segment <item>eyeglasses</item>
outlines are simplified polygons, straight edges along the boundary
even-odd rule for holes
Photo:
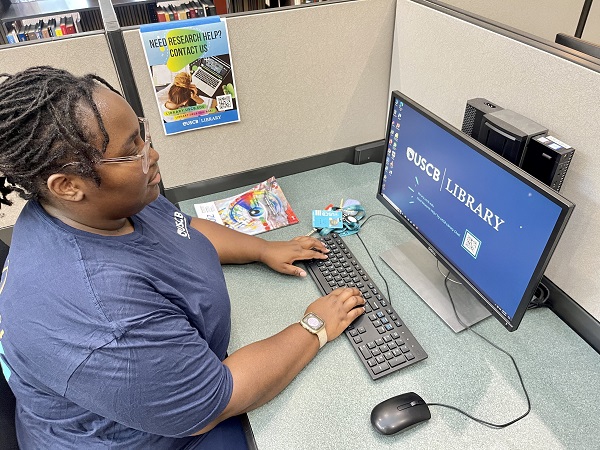
[[[140,135],[144,137],[144,146],[141,152],[136,155],[119,157],[105,158],[98,160],[99,163],[104,163],[108,164],[113,163],[120,163],[134,161],[141,159],[142,163],[142,169],[144,174],[147,174],[149,169],[149,157],[151,142],[148,119],[139,117],[138,118],[140,125]]]

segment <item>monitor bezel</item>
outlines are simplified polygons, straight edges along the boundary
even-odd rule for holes
[[[544,274],[549,262],[575,206],[573,203],[515,165],[497,154],[478,141],[464,133],[399,91],[392,91],[386,128],[386,149],[383,154],[377,192],[377,198],[444,266],[454,274],[457,278],[500,323],[509,331],[515,331],[518,327]],[[444,130],[464,143],[478,153],[516,177],[560,207],[561,211],[548,241],[532,274],[517,308],[511,319],[504,315],[494,302],[476,288],[468,278],[433,244],[382,195],[381,191],[387,153],[387,143],[390,139],[391,127],[395,98],[403,102]]]

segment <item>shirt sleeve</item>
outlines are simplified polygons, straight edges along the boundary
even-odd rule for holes
[[[74,372],[69,381],[65,396],[81,406],[101,416],[138,430],[163,436],[178,437],[188,436],[202,429],[222,412],[229,402],[233,386],[232,376],[229,370],[210,349],[206,343],[189,323],[185,315],[161,310],[142,320],[120,337],[93,352]]]

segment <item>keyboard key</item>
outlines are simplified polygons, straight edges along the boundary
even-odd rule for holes
[[[359,348],[360,351],[365,359],[370,359],[372,356],[371,352],[367,347],[366,345],[361,345]]]
[[[389,366],[395,367],[407,361],[403,354],[400,356],[396,357],[389,360],[388,363],[391,365]]]
[[[390,365],[386,362],[383,363],[378,365],[372,368],[373,372],[376,374],[378,374],[389,369],[390,367]]]

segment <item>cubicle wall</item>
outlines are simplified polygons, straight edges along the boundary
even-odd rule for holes
[[[588,17],[582,36],[582,38],[598,45],[600,45],[600,1],[596,0],[596,1],[592,3]]]
[[[165,136],[159,123],[160,118],[138,30],[127,30],[124,35],[135,78],[145,114],[150,121],[154,146],[161,155],[161,171],[166,189],[277,164],[383,139],[387,108],[392,40],[396,0],[359,0],[339,3],[325,4],[231,17],[227,21],[241,122],[173,135]]]
[[[3,46],[0,50],[0,72],[14,73],[35,65],[48,65],[64,69],[78,75],[89,73],[94,73],[104,78],[116,88],[119,89],[120,84],[113,64],[110,50],[104,34],[100,33],[76,37],[15,46]],[[6,242],[10,242],[11,229],[24,204],[23,200],[15,194],[8,197],[14,201],[13,206],[7,207],[3,205],[0,209],[0,239]]]
[[[458,128],[461,127],[466,101],[471,98],[482,97],[521,114],[549,128],[553,135],[574,147],[576,151],[560,193],[577,205],[546,273],[547,277],[556,284],[597,319],[600,319],[600,276],[600,159],[598,149],[598,139],[600,135],[600,103],[597,98],[600,82],[600,65],[596,71],[568,61],[546,51],[512,39],[420,3],[408,0],[398,0],[397,5],[391,80],[390,89],[399,89]]]
[[[558,32],[574,35],[577,27],[585,0],[498,0],[440,0],[444,3],[509,26],[543,38],[553,42]]]
[[[126,46],[144,111],[150,122],[154,147],[161,153],[160,165],[166,189],[204,181],[383,139],[386,115],[395,6],[395,0],[358,0],[234,16],[227,20],[241,122],[168,136],[164,135],[149,73],[137,28],[124,31]],[[33,65],[46,64],[67,69],[77,74],[96,73],[118,87],[119,83],[105,35],[100,34],[27,45],[4,47],[0,50],[0,67],[12,73]],[[17,199],[14,207],[0,209],[0,239],[10,243],[10,230],[24,203]]]

